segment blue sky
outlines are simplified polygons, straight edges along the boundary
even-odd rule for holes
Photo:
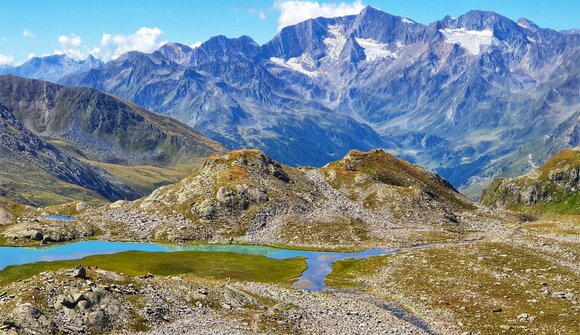
[[[19,64],[33,55],[40,56],[57,53],[65,53],[76,58],[85,58],[89,53],[104,59],[113,58],[124,52],[131,50],[152,51],[165,41],[175,41],[190,45],[220,34],[230,37],[249,35],[261,44],[272,38],[280,27],[313,16],[354,13],[367,4],[393,14],[407,17],[422,23],[430,23],[447,15],[458,16],[472,9],[493,10],[514,20],[525,17],[544,27],[560,30],[580,27],[580,0],[535,1],[523,0],[357,0],[335,1],[326,0],[312,1],[278,0],[212,0],[208,1],[194,0],[99,0],[95,1],[73,0],[0,0],[0,64]]]

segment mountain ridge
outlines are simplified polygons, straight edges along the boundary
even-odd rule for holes
[[[231,149],[251,147],[263,150],[274,158],[291,165],[321,165],[341,157],[351,149],[369,150],[378,146],[443,174],[457,187],[466,188],[497,175],[515,176],[529,170],[528,151],[536,151],[535,160],[544,161],[550,153],[564,148],[573,134],[573,128],[566,132],[563,123],[577,112],[580,100],[573,88],[579,76],[576,70],[580,41],[580,35],[562,33],[539,27],[529,20],[514,21],[491,11],[471,11],[457,18],[447,17],[427,25],[367,7],[360,14],[334,18],[315,18],[284,28],[270,41],[260,46],[248,36],[232,39],[221,36],[213,37],[196,48],[170,42],[151,54],[131,52],[109,62],[102,68],[69,75],[59,80],[69,85],[93,87],[116,95],[157,112],[170,114]],[[561,136],[550,143],[540,138]]]

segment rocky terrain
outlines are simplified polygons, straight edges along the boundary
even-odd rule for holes
[[[514,179],[502,178],[495,179],[484,192],[481,199],[482,203],[488,206],[521,210],[534,213],[553,214],[580,214],[580,147],[564,150],[551,158],[542,166],[526,175]]]
[[[214,153],[226,151],[221,145],[204,137],[192,129],[168,117],[158,115],[104,93],[84,88],[70,88],[42,81],[6,75],[0,77],[0,129],[2,157],[2,168],[0,172],[0,195],[18,202],[43,206],[75,200],[90,201],[100,203],[122,199],[135,199],[162,185],[175,182],[195,168],[199,161]]]
[[[165,334],[318,334],[364,333],[369,334],[429,334],[416,326],[399,318],[370,302],[339,292],[318,292],[298,291],[271,284],[209,280],[187,276],[159,277],[155,276],[129,277],[117,273],[96,269],[77,268],[43,272],[29,279],[3,287],[0,300],[0,313],[3,317],[0,334],[71,333]]]
[[[47,223],[37,210],[20,217],[18,223],[4,227],[1,234],[12,243],[22,243],[28,240],[30,231],[37,231],[43,235],[69,236],[68,240],[86,237],[87,226],[97,235],[109,239],[148,239],[172,241],[220,241],[340,247],[405,244],[427,241],[454,239],[470,233],[476,239],[484,221],[486,226],[501,225],[501,219],[478,207],[460,194],[445,180],[433,173],[399,159],[381,150],[368,152],[352,151],[339,161],[331,163],[322,168],[295,168],[283,165],[256,150],[241,150],[211,157],[200,171],[175,184],[159,188],[148,196],[133,202],[120,202],[97,208],[78,211],[54,206],[44,211],[76,216],[75,223]]]
[[[97,208],[79,201],[39,209],[11,202],[1,202],[0,242],[5,245],[33,245],[98,238],[112,240],[155,240],[167,242],[204,242],[280,244],[301,247],[353,249],[376,247],[401,249],[399,254],[336,262],[326,282],[329,288],[322,291],[305,291],[288,287],[290,280],[302,271],[300,259],[294,259],[294,275],[276,260],[267,261],[276,266],[275,278],[254,276],[275,273],[264,265],[247,272],[260,256],[247,256],[243,262],[232,254],[213,254],[192,264],[185,254],[153,261],[156,256],[143,254],[102,255],[57,264],[39,263],[8,268],[0,272],[0,334],[77,333],[149,334],[464,334],[577,334],[579,281],[578,219],[575,215],[540,218],[484,208],[467,200],[440,176],[379,150],[369,152],[351,151],[342,159],[319,168],[294,168],[278,163],[258,150],[242,150],[210,157],[200,170],[174,185],[165,186],[137,201],[120,201]],[[73,216],[73,221],[48,219],[49,214]]]

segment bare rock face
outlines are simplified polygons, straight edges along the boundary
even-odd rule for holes
[[[116,327],[131,319],[126,304],[123,300],[118,298],[111,292],[101,287],[96,287],[85,290],[78,290],[74,289],[64,292],[57,296],[53,307],[58,311],[62,312],[71,323],[63,327],[66,329],[79,331],[90,330],[100,332],[110,331]]]
[[[23,217],[16,223],[8,227],[0,233],[10,241],[25,241],[29,240],[36,241],[43,241],[43,243],[68,241],[91,236],[95,234],[94,228],[86,222],[80,221],[75,221],[73,225],[69,222],[61,220],[48,220],[41,217]]]

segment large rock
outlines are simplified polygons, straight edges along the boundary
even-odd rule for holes
[[[0,208],[0,226],[13,223],[15,219],[14,215],[2,208]]]
[[[8,321],[13,327],[24,333],[34,334],[49,333],[56,333],[57,331],[56,327],[53,321],[49,320],[39,308],[29,303],[25,303],[16,306],[10,315]]]

